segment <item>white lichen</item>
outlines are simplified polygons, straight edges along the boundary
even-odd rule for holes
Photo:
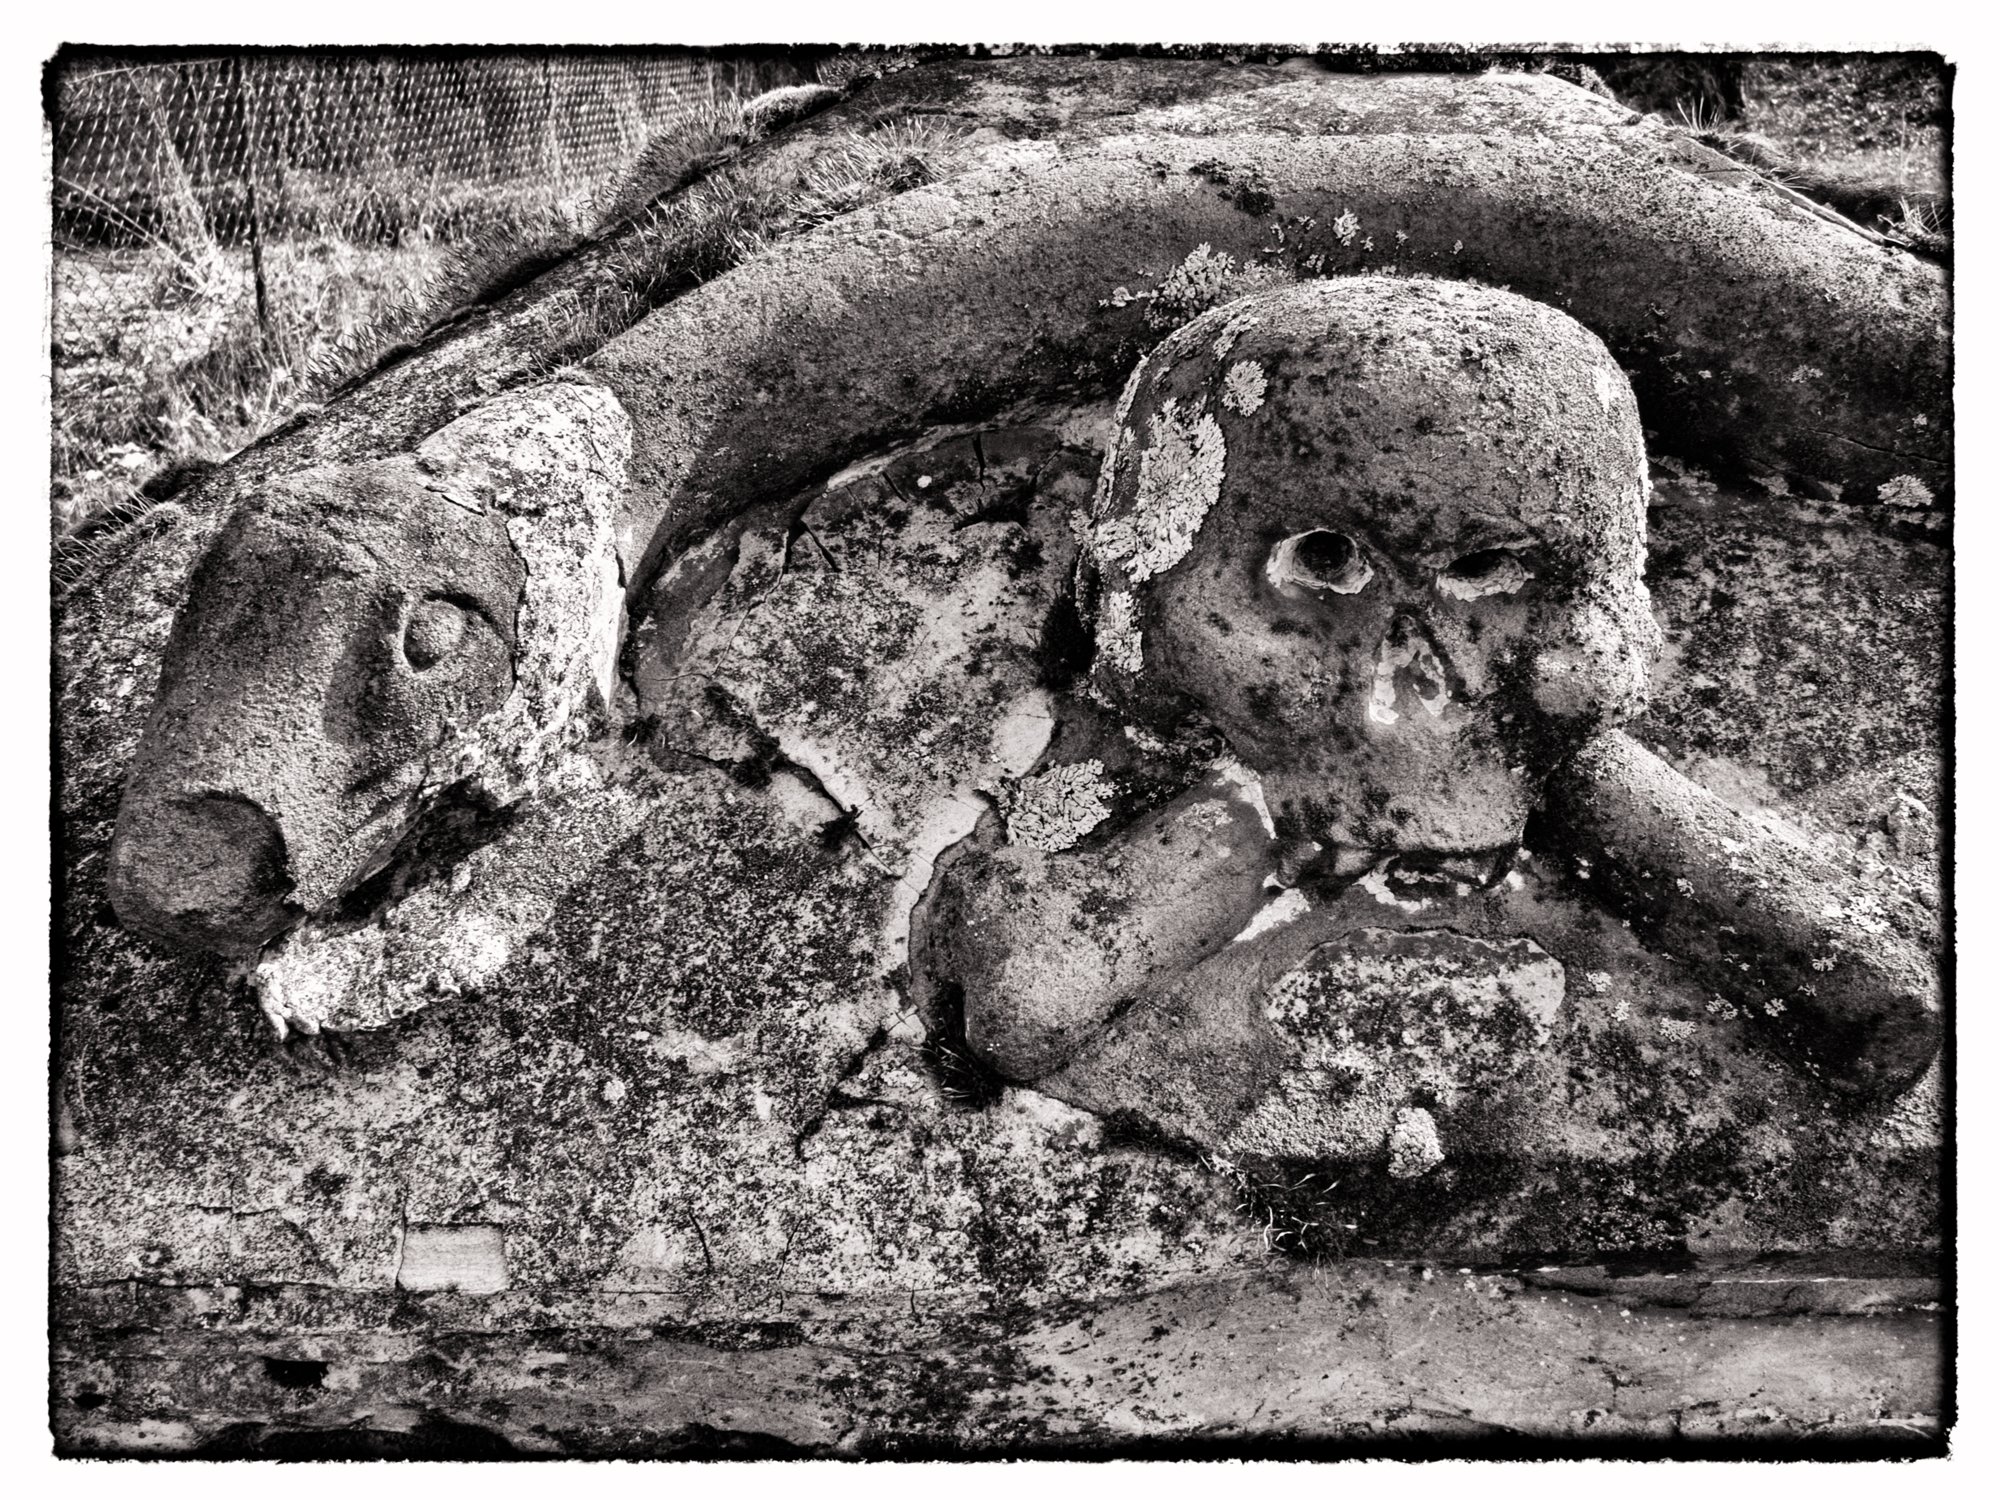
[[[426,779],[434,787],[467,780],[501,803],[516,800],[545,774],[550,760],[573,740],[589,703],[610,701],[623,622],[623,597],[613,526],[633,443],[631,419],[613,393],[597,385],[558,380],[508,393],[469,411],[423,441],[414,457],[427,485],[468,509],[500,511],[527,574],[516,624],[515,689],[498,711],[463,729],[434,754]]]
[[[1350,210],[1338,216],[1332,223],[1331,228],[1343,245],[1351,245],[1358,235],[1360,226],[1357,216]]]
[[[546,775],[527,811],[507,834],[465,856],[464,880],[422,884],[394,903],[382,920],[357,926],[334,918],[308,920],[269,946],[249,976],[251,988],[276,1034],[371,1031],[442,1001],[463,999],[488,983],[544,928],[560,902],[609,847],[638,829],[654,804],[644,783],[617,782],[589,755],[573,755]],[[464,892],[477,889],[477,902],[469,906]]]
[[[1066,518],[1069,532],[1086,558],[1094,561],[1093,540],[1093,526],[1089,516],[1082,508],[1071,510]]]
[[[1444,1161],[1444,1155],[1436,1123],[1429,1111],[1421,1108],[1406,1108],[1398,1111],[1388,1141],[1390,1176],[1400,1178],[1416,1178],[1424,1175]]]
[[[1122,565],[1135,584],[1173,567],[1187,555],[1206,516],[1219,497],[1224,475],[1225,447],[1222,431],[1212,415],[1200,410],[1184,418],[1178,399],[1168,398],[1153,416],[1151,440],[1141,449],[1135,499],[1128,514],[1098,524],[1094,550],[1100,559]]]
[[[1913,475],[1899,475],[1879,487],[1877,493],[1880,500],[1889,505],[1907,508],[1921,508],[1934,503],[1934,494],[1922,480]]]
[[[1421,912],[1431,905],[1429,901],[1421,897],[1405,900],[1395,894],[1388,882],[1388,875],[1385,867],[1378,865],[1357,882],[1359,888],[1365,891],[1380,903],[1411,913]]]
[[[1130,591],[1118,590],[1105,593],[1099,601],[1096,624],[1097,662],[1136,677],[1143,669],[1143,656],[1141,634],[1135,619],[1134,599]]]
[[[1221,399],[1223,406],[1245,416],[1251,415],[1261,408],[1267,388],[1266,378],[1260,366],[1253,361],[1241,361],[1231,366],[1224,379]]]
[[[1613,408],[1619,386],[1623,375],[1599,365],[1593,373],[1595,392],[1604,410],[1608,412]]]
[[[1236,341],[1245,331],[1259,324],[1260,318],[1251,311],[1239,309],[1227,317],[1211,346],[1215,357],[1219,360],[1227,358]]]
[[[1202,242],[1159,283],[1147,312],[1147,320],[1154,328],[1172,328],[1210,309],[1221,300],[1226,283],[1235,263],[1227,253],[1214,251],[1210,243]]]
[[[1059,766],[998,791],[1008,843],[1053,852],[1071,847],[1109,815],[1111,789],[1100,760]]]
[[[1658,1022],[1659,1031],[1669,1042],[1684,1043],[1694,1038],[1696,1027],[1692,1022],[1672,1017],[1661,1017]]]

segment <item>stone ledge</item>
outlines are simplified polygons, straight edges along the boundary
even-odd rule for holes
[[[404,1298],[300,1288],[127,1288],[121,1316],[113,1288],[73,1294],[58,1315],[54,1430],[60,1450],[71,1454],[548,1456],[1033,1454],[1222,1453],[1240,1441],[1264,1457],[1366,1452],[1405,1441],[1586,1451],[1627,1442],[1689,1439],[1708,1457],[1735,1450],[1922,1454],[1943,1446],[1942,1319],[1934,1310],[1742,1319],[1576,1294],[1514,1275],[1353,1262],[1194,1280],[1110,1302],[987,1315],[814,1298],[704,1325],[680,1298]],[[1850,1277],[1853,1310],[1903,1302],[1918,1278]],[[504,1302],[514,1315],[487,1322],[475,1308]],[[300,1317],[303,1301],[319,1302],[322,1318]]]

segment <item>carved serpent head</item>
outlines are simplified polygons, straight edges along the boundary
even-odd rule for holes
[[[123,924],[157,938],[241,957],[309,912],[323,909],[387,862],[429,801],[445,786],[468,786],[490,800],[513,801],[534,781],[539,760],[593,693],[607,694],[623,602],[610,520],[630,448],[629,424],[618,404],[596,386],[556,383],[489,402],[437,432],[413,453],[362,464],[327,466],[280,479],[231,516],[196,568],[163,660],[160,688],[126,783],[110,857],[109,894]]]

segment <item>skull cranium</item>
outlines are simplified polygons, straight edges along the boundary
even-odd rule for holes
[[[1586,736],[1639,710],[1657,637],[1642,579],[1647,460],[1631,387],[1599,340],[1563,313],[1505,292],[1459,283],[1364,277],[1286,287],[1224,306],[1185,326],[1142,363],[1124,394],[1089,533],[1097,577],[1097,684],[1119,707],[1146,721],[1199,711],[1261,777],[1281,834],[1339,848],[1455,853],[1495,849],[1516,841],[1548,770]]]

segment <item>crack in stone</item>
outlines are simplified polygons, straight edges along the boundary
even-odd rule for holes
[[[867,1063],[890,1039],[891,1024],[883,1023],[878,1025],[863,1045],[848,1058],[842,1070],[830,1084],[817,1109],[802,1125],[794,1140],[795,1158],[803,1164],[810,1143],[819,1133],[829,1115],[839,1108],[850,1108],[878,1102],[842,1095],[841,1085],[857,1077]]]

